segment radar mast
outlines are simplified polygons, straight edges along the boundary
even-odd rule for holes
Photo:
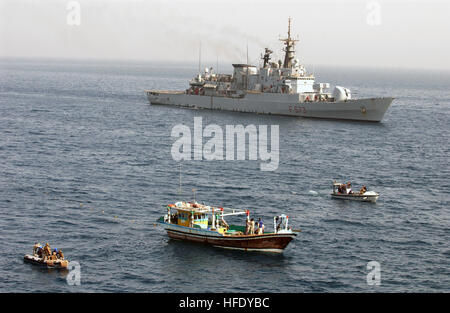
[[[270,58],[271,60],[270,54],[271,54],[274,52],[268,48],[265,48],[265,52],[264,56],[261,57],[262,60],[264,60],[263,68],[266,68],[269,64]]]
[[[286,46],[283,50],[284,52],[285,50],[285,55],[283,67],[286,68],[291,68],[295,57],[295,51],[294,46],[295,48],[295,42],[297,42],[300,40],[296,39],[292,39],[291,36],[291,22],[292,18],[290,16],[288,19],[288,37],[283,39],[280,39],[280,41],[283,41]]]

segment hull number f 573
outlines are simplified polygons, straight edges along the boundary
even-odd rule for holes
[[[296,105],[294,106],[290,105],[289,108],[289,112],[301,113],[306,114],[306,112],[307,112],[305,107],[303,106],[296,106]]]

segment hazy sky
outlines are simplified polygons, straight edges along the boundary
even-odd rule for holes
[[[300,41],[297,47],[297,57],[305,64],[425,68],[450,70],[450,1],[405,1],[395,0],[325,1],[321,0],[307,1],[253,1],[245,0],[209,1],[191,0],[187,1],[117,0],[80,0],[76,1],[64,0],[0,0],[0,57],[42,57],[197,62],[200,41],[202,49],[202,64],[209,60],[212,66],[218,57],[221,63],[246,62],[246,47],[248,43],[250,63],[257,63],[264,47],[269,46],[275,53],[275,58],[281,58],[281,43],[277,38],[286,36],[288,16],[292,17],[292,34],[299,36]],[[76,2],[80,9],[77,16]]]

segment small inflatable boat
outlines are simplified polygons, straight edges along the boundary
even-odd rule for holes
[[[69,262],[68,260],[63,259],[51,260],[49,259],[45,260],[35,255],[32,255],[28,254],[24,256],[24,261],[30,263],[45,266],[49,268],[66,269],[68,268]]]

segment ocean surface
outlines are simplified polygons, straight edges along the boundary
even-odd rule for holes
[[[187,109],[149,105],[144,89],[186,89],[188,80],[196,73],[196,65],[120,62],[0,59],[0,235],[3,251],[0,261],[0,292],[369,292],[450,292],[450,171],[449,167],[450,93],[450,73],[436,71],[314,67],[317,80],[351,88],[354,97],[392,96],[396,98],[381,123],[324,120]],[[273,215],[288,213],[292,227],[302,230],[281,255],[235,251],[170,240],[155,220],[165,213],[165,206],[180,199],[192,200],[194,196],[198,202],[249,210],[254,218],[262,218],[271,229]],[[203,125],[280,125],[279,166],[275,172],[260,171],[260,160],[228,161],[191,160],[178,162],[172,158],[171,148],[176,139],[170,136],[174,125],[184,124],[192,129],[196,116],[203,118]],[[43,269],[23,262],[23,254],[30,253],[36,240],[62,249],[67,258],[80,263],[81,285],[68,285],[66,272]],[[356,189],[365,184],[382,195],[376,204],[333,200],[329,197],[334,179],[351,182]],[[367,284],[369,261],[380,263],[381,285]],[[179,195],[180,172],[183,189]]]

